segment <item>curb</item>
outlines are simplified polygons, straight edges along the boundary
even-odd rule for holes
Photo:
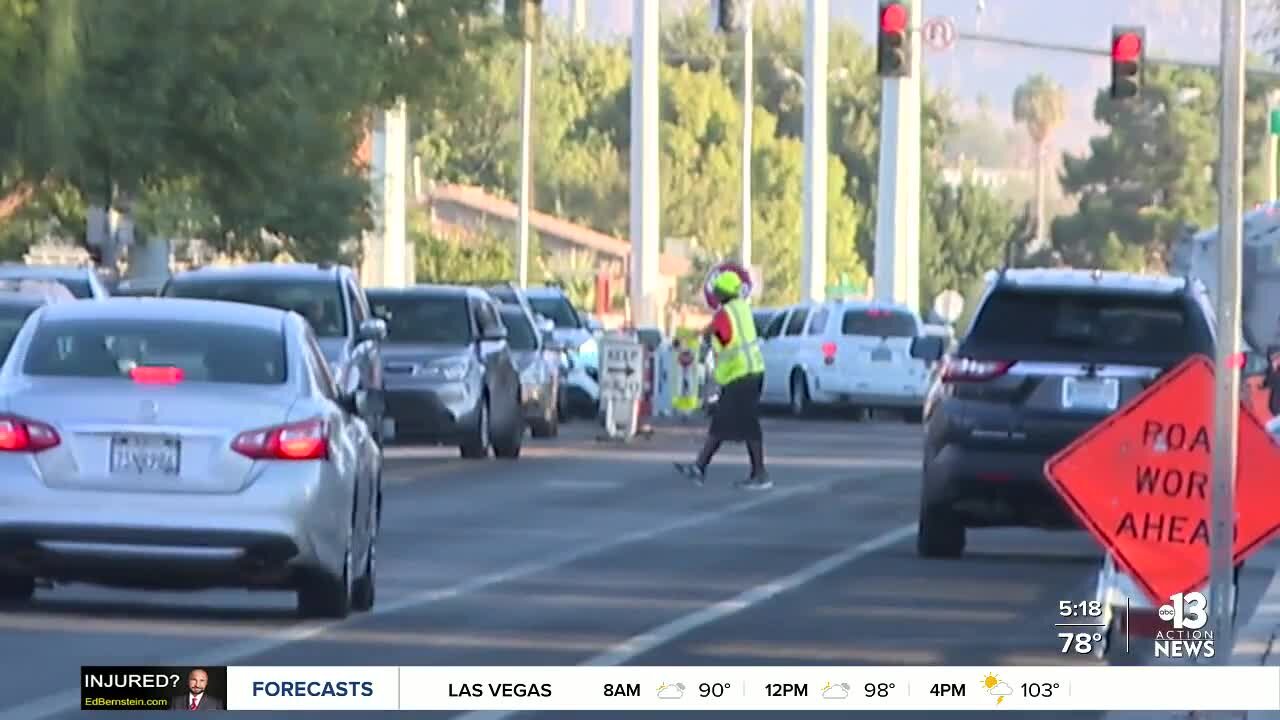
[[[1273,568],[1275,572],[1259,599],[1257,607],[1247,623],[1237,630],[1235,641],[1232,645],[1230,664],[1237,666],[1280,665],[1280,542],[1274,542],[1249,560],[1250,564]],[[1104,713],[1105,720],[1192,720],[1211,717],[1218,720],[1280,720],[1280,711],[1214,712],[1121,711]]]

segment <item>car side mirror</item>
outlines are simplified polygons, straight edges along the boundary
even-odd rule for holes
[[[939,361],[942,357],[945,349],[943,338],[935,336],[921,336],[914,339],[910,350],[910,354],[912,358],[923,360],[927,363],[933,363]]]
[[[386,339],[388,333],[385,321],[379,318],[370,318],[361,323],[358,333],[358,339],[361,341],[367,341],[380,342]]]

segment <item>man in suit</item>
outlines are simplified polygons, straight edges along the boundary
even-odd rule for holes
[[[209,680],[207,671],[201,668],[195,668],[188,674],[188,693],[171,698],[169,710],[174,711],[225,710],[221,699],[205,694]]]

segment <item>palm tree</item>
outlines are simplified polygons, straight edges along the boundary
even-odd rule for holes
[[[1013,116],[1015,121],[1025,126],[1036,152],[1035,170],[1036,216],[1036,237],[1038,246],[1048,242],[1048,225],[1046,215],[1046,165],[1048,146],[1051,135],[1064,121],[1066,109],[1066,96],[1063,88],[1043,74],[1035,74],[1015,89],[1013,100]]]

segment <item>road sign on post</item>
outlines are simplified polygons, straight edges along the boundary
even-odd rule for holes
[[[921,29],[923,39],[930,48],[939,51],[949,50],[954,44],[957,34],[957,30],[954,21],[948,17],[934,17],[926,20]]]
[[[645,349],[633,336],[609,335],[602,339],[600,346],[600,400],[605,433],[604,439],[625,440],[634,436],[639,429],[639,406],[644,389],[645,367]]]
[[[1196,355],[1160,379],[1047,462],[1044,473],[1088,530],[1138,583],[1159,608],[1175,593],[1198,591],[1210,578],[1210,493],[1214,371],[1211,359]],[[1280,471],[1280,447],[1272,442],[1262,424],[1241,406],[1236,531],[1232,557],[1237,565],[1280,531],[1280,487],[1273,480]]]

